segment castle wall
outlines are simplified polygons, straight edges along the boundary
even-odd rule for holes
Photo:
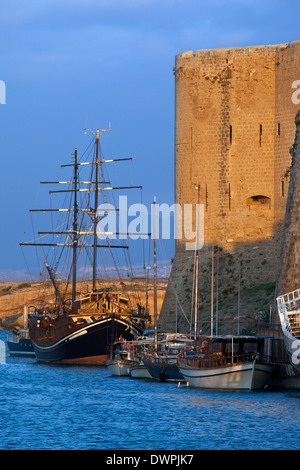
[[[175,112],[175,196],[177,204],[204,204],[204,246],[199,252],[199,306],[208,309],[211,302],[212,266],[214,261],[214,293],[217,273],[218,295],[236,291],[238,281],[243,288],[277,280],[280,266],[279,257],[288,188],[291,157],[289,150],[293,144],[295,133],[294,119],[299,105],[292,102],[292,82],[300,77],[300,42],[290,44],[209,50],[182,53],[176,57],[175,76],[176,93]],[[176,240],[176,251],[165,300],[160,315],[160,327],[164,329],[174,327],[174,312],[177,311],[179,330],[187,331],[192,320],[194,253],[186,249],[186,239]]]
[[[300,288],[300,252],[299,248],[300,244],[300,194],[300,163],[299,159],[300,155],[300,112],[295,119],[296,127],[296,132],[292,158],[292,164],[290,180],[284,225],[282,249],[280,254],[281,264],[277,286],[277,295],[285,294]]]

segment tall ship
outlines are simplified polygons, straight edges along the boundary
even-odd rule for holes
[[[121,228],[117,227],[114,236],[99,224],[112,211],[118,212],[116,205],[108,203],[113,190],[141,189],[141,186],[112,186],[108,178],[107,165],[133,159],[131,157],[106,160],[102,155],[100,137],[106,129],[84,129],[92,132],[92,141],[80,159],[75,149],[70,163],[60,166],[72,170],[72,177],[67,181],[45,181],[40,184],[51,184],[50,195],[62,196],[65,203],[64,207],[53,207],[52,201],[48,209],[31,209],[31,212],[40,212],[49,216],[52,230],[39,231],[33,240],[20,243],[21,247],[30,246],[41,251],[43,259],[43,269],[54,288],[53,301],[46,300],[28,308],[28,328],[37,361],[49,363],[86,364],[104,365],[115,341],[119,338],[130,341],[143,333],[150,318],[139,297],[139,291],[129,290],[127,282],[115,282],[114,276],[108,276],[110,284],[104,281],[104,272],[107,268],[102,260],[110,253],[115,272],[120,273],[117,261],[120,251],[124,253],[128,264],[127,273],[132,271],[127,241],[130,234],[123,232],[123,237],[116,238],[121,232]],[[83,273],[88,280],[88,273],[92,279],[92,287],[84,293],[79,292],[79,273]]]
[[[300,376],[300,289],[291,292],[277,297],[278,312],[283,334],[285,348],[294,371],[297,376]]]

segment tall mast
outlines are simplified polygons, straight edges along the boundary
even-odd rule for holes
[[[214,245],[212,245],[212,264],[211,283],[211,336],[213,336],[213,314],[214,304],[213,306],[214,298]]]
[[[95,153],[96,153],[94,162],[95,166],[95,185],[94,189],[95,193],[95,205],[94,209],[93,234],[94,238],[93,243],[93,291],[97,290],[96,289],[96,279],[97,257],[97,225],[98,219],[97,214],[98,202],[99,182],[99,178],[98,165],[103,163],[103,159],[101,162],[99,159],[99,146],[100,134],[101,134],[112,129],[88,129],[84,128],[85,134],[87,130],[91,131],[95,136]],[[112,189],[111,187],[107,189]]]
[[[155,221],[156,223],[155,216],[156,218],[155,211],[156,200],[154,197],[153,208],[153,222],[154,242],[154,334],[155,348],[155,352],[157,352],[158,346],[158,342],[157,333],[158,335],[157,328],[157,275],[156,254],[156,232]]]
[[[73,269],[72,290],[72,310],[73,310],[76,297],[76,275],[77,271],[76,267],[77,261],[77,252],[76,254],[78,243],[78,229],[77,218],[78,210],[77,197],[78,175],[77,153],[77,149],[75,147],[74,158],[74,194],[73,217],[73,261],[72,265]]]
[[[195,285],[195,310],[194,329],[194,346],[196,350],[197,343],[198,325],[198,268],[199,262],[198,257],[198,253],[197,251],[196,258],[196,266]]]
[[[98,128],[96,132],[95,147],[96,152],[95,163],[95,197],[94,220],[94,239],[93,246],[94,244],[93,261],[93,291],[97,290],[96,289],[96,279],[97,257],[97,219],[98,197],[98,179],[99,149],[99,130]]]
[[[195,264],[196,262],[195,271],[195,301],[194,312],[195,316],[194,321],[194,348],[196,349],[197,344],[198,326],[198,278],[199,264],[198,245],[198,241],[199,223],[197,209],[196,211],[196,250],[195,248],[196,254],[195,252],[196,256]],[[198,206],[200,203],[200,185],[197,185],[198,195]]]

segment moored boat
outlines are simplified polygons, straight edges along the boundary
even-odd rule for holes
[[[296,375],[300,375],[300,289],[291,292],[277,297],[278,312],[282,329],[285,348],[292,366]]]
[[[30,338],[28,329],[16,328],[14,330],[8,333],[7,338],[7,344],[10,356],[20,356],[35,357],[35,352]]]
[[[162,382],[171,381],[183,381],[185,380],[177,365],[177,356],[173,357],[156,357],[153,355],[143,359],[143,362],[152,378],[158,380]]]
[[[131,377],[136,378],[148,379],[152,379],[152,377],[143,361],[140,362],[140,363],[132,365],[129,368]]]
[[[145,354],[143,357],[143,362],[151,376],[155,379],[163,382],[168,381],[185,381],[184,377],[178,367],[177,360],[178,355],[187,349],[190,349],[192,341],[184,335],[178,334],[166,334],[166,339],[159,342],[157,350],[149,354]]]
[[[130,365],[129,369],[131,377],[135,378],[152,379],[152,377],[143,361],[144,356],[149,350],[153,350],[154,341],[154,337],[144,337],[144,336],[132,342],[133,348],[133,357],[136,362],[134,364]],[[159,340],[165,336],[159,335],[157,340]]]
[[[202,347],[192,355],[187,355],[178,358],[178,365],[181,373],[190,386],[198,388],[209,389],[236,390],[251,390],[262,389],[266,386],[275,366],[265,354],[263,338],[244,336],[219,336],[217,337],[207,337],[202,343]]]
[[[27,325],[27,308],[25,305],[24,308],[23,314],[24,320],[24,324],[23,328],[15,327],[14,330],[10,331],[7,336],[7,344],[10,356],[18,356],[31,357],[35,357],[35,353],[30,336],[29,335],[29,331]]]
[[[130,367],[139,364],[134,358],[133,346],[131,342],[119,341],[114,344],[113,354],[112,352],[112,358],[107,360],[106,364],[112,376],[130,376]]]
[[[146,338],[143,336],[134,341],[128,342],[122,340],[116,341],[111,352],[111,358],[106,361],[106,364],[112,375],[129,375],[134,378],[152,378],[143,362],[142,357],[148,349],[153,347],[154,338]]]

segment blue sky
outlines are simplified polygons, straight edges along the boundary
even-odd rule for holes
[[[300,5],[298,1],[240,0],[58,0],[0,0],[0,79],[6,83],[6,105],[0,105],[0,157],[1,161],[0,210],[1,219],[0,246],[0,276],[17,274],[21,277],[26,268],[19,242],[24,240],[24,231],[28,229],[28,209],[39,206],[35,199],[40,195],[40,181],[54,178],[61,163],[68,163],[70,154],[76,146],[81,153],[89,142],[90,137],[84,136],[83,127],[107,127],[111,124],[112,132],[104,136],[102,145],[105,156],[134,156],[133,183],[143,185],[143,200],[149,205],[155,195],[158,202],[174,203],[174,82],[173,69],[176,55],[184,51],[211,48],[283,43],[300,39],[299,27]],[[173,244],[167,244],[165,250],[167,259],[173,257]]]

